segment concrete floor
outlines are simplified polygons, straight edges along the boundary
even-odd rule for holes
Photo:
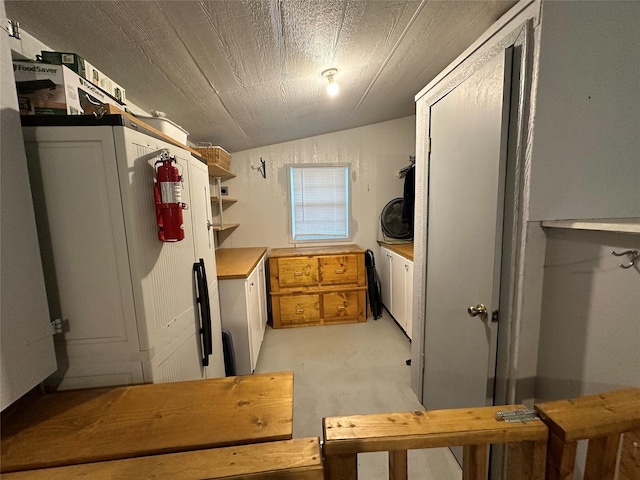
[[[327,416],[425,410],[410,386],[410,366],[405,365],[410,356],[410,342],[386,311],[380,320],[368,319],[367,323],[273,330],[268,325],[255,373],[290,370],[294,371],[294,412],[293,437],[322,436],[322,418]],[[448,449],[410,450],[408,463],[409,479],[434,480],[459,480],[462,476],[460,467]],[[387,454],[383,453],[359,454],[359,479],[374,480],[388,479]]]

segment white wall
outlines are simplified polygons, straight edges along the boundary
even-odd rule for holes
[[[2,212],[0,225],[1,231],[0,264],[2,265],[0,286],[1,367],[0,410],[5,408],[40,382],[57,368],[49,324],[49,315],[32,201],[25,156],[11,59],[6,32],[0,31],[3,36],[0,47],[0,97],[1,119],[0,127],[1,147],[1,198]],[[7,26],[3,1],[0,0],[0,21]]]
[[[409,156],[415,155],[415,116],[399,119],[363,127],[233,153],[231,169],[237,176],[223,184],[229,186],[229,195],[239,201],[224,210],[224,222],[240,223],[240,227],[228,234],[222,231],[219,235],[219,247],[235,247],[266,246],[270,248],[289,247],[289,224],[286,165],[294,163],[350,163],[352,172],[351,185],[352,212],[354,237],[353,242],[364,248],[376,249],[379,229],[379,214],[387,201],[403,195],[403,180],[396,177],[396,172],[409,163]],[[260,166],[260,158],[266,161],[266,181],[258,171],[250,168]]]
[[[529,207],[529,220],[608,218],[640,216],[640,62],[640,42],[637,37],[640,20],[640,2],[596,2],[546,1],[542,5],[542,14],[534,140],[532,146],[534,161],[531,165],[531,201]]]
[[[622,270],[617,264],[628,262],[628,257],[614,257],[609,251],[619,252],[629,249],[640,249],[640,236],[620,233],[555,229],[549,229],[547,236],[539,351],[536,387],[536,401],[548,401],[628,387],[640,387],[640,266]]]

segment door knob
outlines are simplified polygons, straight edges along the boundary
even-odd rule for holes
[[[479,304],[474,307],[475,306],[470,306],[467,311],[468,311],[469,316],[473,317],[480,316],[483,318],[487,318],[487,312],[486,308],[483,304]]]

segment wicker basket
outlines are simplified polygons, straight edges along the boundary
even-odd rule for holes
[[[226,170],[230,171],[231,159],[231,155],[225,150],[221,147],[217,146],[199,144],[199,145],[193,148],[200,153],[207,162],[208,165],[216,165]]]

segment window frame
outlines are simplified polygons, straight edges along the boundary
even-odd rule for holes
[[[317,244],[339,242],[350,242],[353,238],[352,204],[351,195],[351,163],[296,163],[286,165],[287,171],[288,212],[289,222],[289,243],[294,244]],[[308,238],[295,238],[294,233],[293,175],[294,169],[315,169],[318,168],[345,168],[346,210],[346,236],[337,238],[324,237]]]

